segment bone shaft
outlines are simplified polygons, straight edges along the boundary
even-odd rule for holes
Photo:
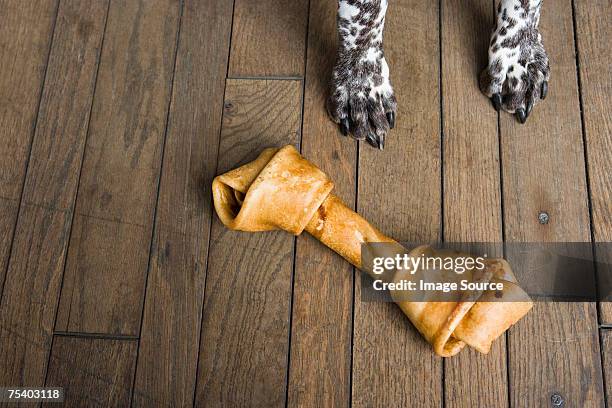
[[[324,201],[306,227],[306,231],[315,237],[325,245],[339,254],[350,263],[359,269],[362,269],[362,253],[362,249],[366,248],[368,256],[372,256],[372,248],[376,253],[376,243],[394,243],[398,245],[394,240],[383,234],[375,228],[367,221],[343,203],[337,196],[330,194]],[[368,274],[372,275],[372,271],[364,270]],[[375,244],[370,246],[362,245],[371,243]]]

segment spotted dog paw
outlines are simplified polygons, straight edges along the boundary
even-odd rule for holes
[[[397,104],[388,75],[389,70],[385,60],[382,58],[377,61],[363,62],[337,65],[332,74],[332,81],[330,93],[327,104],[329,114],[334,121],[339,124],[342,134],[346,135],[351,134],[356,140],[365,140],[371,145],[380,149],[384,148],[385,138],[388,131],[394,127]]]
[[[327,103],[328,114],[339,126],[344,136],[349,134],[358,140],[365,140],[371,145],[380,149],[384,148],[386,136],[389,130],[394,127],[397,104],[389,78],[389,68],[384,57],[382,38],[387,4],[387,0],[340,0],[338,11],[338,35],[340,41],[335,65],[332,74],[331,87]]]
[[[530,115],[535,104],[546,97],[548,90],[548,83],[550,76],[550,70],[548,57],[542,43],[542,37],[538,29],[541,0],[502,0],[499,6],[497,19],[491,39],[489,51],[489,65],[482,73],[480,77],[480,87],[482,92],[490,98],[496,111],[502,109],[515,115],[520,123],[524,123]]]

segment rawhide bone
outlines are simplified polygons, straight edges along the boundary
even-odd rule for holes
[[[376,243],[388,243],[378,247],[393,248],[392,253],[407,253],[411,256],[430,255],[447,256],[450,252],[446,250],[436,250],[429,246],[421,246],[409,251],[392,239],[384,235],[332,194],[333,183],[319,168],[302,157],[292,145],[278,149],[272,148],[266,149],[253,161],[219,176],[214,179],[212,188],[215,210],[225,226],[233,230],[253,232],[282,229],[297,236],[305,230],[359,269],[363,269],[362,259],[378,256]],[[430,344],[438,355],[446,357],[455,355],[467,344],[483,353],[488,353],[492,342],[527,313],[532,306],[531,300],[519,286],[507,262],[502,259],[486,259],[484,271],[466,276],[475,281],[503,282],[503,291],[481,291],[478,296],[452,301],[410,300],[410,294],[391,291],[392,298]],[[385,276],[387,280],[398,281],[405,272],[398,272],[390,276]],[[510,296],[513,302],[498,301],[497,297]],[[374,277],[372,271],[364,270]]]

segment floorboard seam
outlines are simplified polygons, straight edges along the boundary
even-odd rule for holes
[[[304,81],[304,76],[232,76],[228,76],[227,79],[234,80],[278,80],[283,81],[281,80],[298,81]]]
[[[200,369],[200,359],[203,321],[205,312],[204,308],[206,297],[208,274],[208,270],[212,237],[213,221],[214,210],[211,206],[210,212],[211,216],[210,221],[208,237],[206,263],[204,266],[205,275],[204,280],[202,302],[200,321],[200,329],[198,337],[198,350],[196,358],[197,360],[192,402],[192,407],[196,406],[197,389]],[[229,73],[231,46],[234,20],[236,0],[233,0],[230,26],[227,53],[223,97],[221,103],[221,107],[219,127],[217,134],[218,135],[215,171],[216,175],[219,168],[219,157],[223,124],[225,96],[227,91],[227,81]]]
[[[184,0],[180,0],[179,11],[174,53],[173,69],[170,81],[170,85],[165,123],[164,136],[161,151],[160,166],[157,179],[157,189],[154,209],[152,219],[152,224],[147,265],[145,276],[145,281],[141,304],[141,315],[139,333],[139,340],[142,333],[142,328],[144,320],[146,296],[148,287],[151,262],[156,231],[155,227],[157,218],[161,188],[161,182],[164,165],[164,159],[168,135],[169,124],[174,92],[174,87],[178,53],[184,7]],[[136,353],[132,383],[128,407],[132,407],[136,383],[140,350],[140,340],[136,347]]]
[[[498,158],[499,174],[499,184],[500,206],[502,249],[501,247],[502,255],[505,259],[507,255],[506,246],[505,211],[504,198],[504,187],[503,164],[503,149],[501,125],[501,113],[499,110],[496,115],[497,123]],[[505,359],[506,367],[506,383],[507,404],[508,408],[512,407],[511,367],[510,336],[509,330],[505,331],[504,336],[506,347]],[[495,0],[492,0],[492,13],[493,19],[496,19]]]
[[[506,259],[506,241],[505,218],[504,193],[503,160],[503,151],[501,125],[501,113],[498,111],[496,115],[497,125],[498,156],[499,186],[499,198],[501,233],[502,245],[501,252],[502,250],[501,256]],[[510,340],[509,329],[504,333],[505,347],[506,378],[507,384],[506,383],[507,406],[508,408],[512,407],[511,399],[512,393],[511,383],[510,344]],[[495,0],[491,0],[492,14],[494,21],[496,18],[496,4]]]
[[[444,169],[444,110],[443,87],[443,34],[442,30],[443,14],[443,0],[438,0],[438,26],[439,56],[438,66],[439,74],[439,133],[440,151],[439,155],[440,165],[440,216],[439,225],[440,227],[439,238],[441,242],[445,242],[445,224],[444,220],[445,214],[445,208]],[[441,365],[441,399],[440,404],[442,408],[446,407],[446,388],[445,384],[446,380],[446,360],[442,358]]]
[[[594,264],[595,284],[597,299],[600,299],[598,274],[596,258],[596,250],[593,219],[592,199],[592,195],[588,162],[588,146],[586,136],[586,131],[584,113],[584,107],[582,89],[582,81],[580,67],[580,58],[577,31],[577,26],[575,0],[571,0],[572,10],[572,17],[575,53],[576,73],[577,81],[581,123],[581,129],[583,148],[587,195],[587,199],[589,218],[589,223],[591,243],[592,253]],[[601,318],[600,302],[596,302],[597,316],[598,323]]]
[[[293,237],[293,255],[292,270],[290,282],[290,286],[291,290],[290,294],[288,340],[286,366],[285,399],[285,407],[288,407],[289,399],[290,370],[291,366],[291,353],[293,325],[293,313],[295,289],[295,275],[297,259],[297,237]],[[302,154],[305,104],[306,81],[302,80],[301,106],[299,138],[299,150]],[[308,0],[307,15],[305,38],[303,70],[303,74],[305,77],[307,68],[309,30],[310,18],[310,0]]]
[[[351,316],[351,325],[350,348],[350,358],[349,362],[350,366],[349,373],[349,408],[352,408],[353,404],[353,380],[354,358],[355,319],[355,305],[357,301],[356,296],[357,275],[361,273],[357,268],[353,266],[352,271]],[[361,142],[356,142],[355,179],[354,212],[358,212],[359,177],[360,151]]]
[[[573,34],[575,53],[575,61],[576,75],[580,112],[580,120],[583,148],[585,179],[587,194],[587,202],[589,218],[589,224],[594,276],[595,281],[596,299],[600,299],[599,286],[599,279],[596,258],[596,250],[593,220],[592,195],[589,170],[588,161],[588,149],[584,113],[582,82],[580,66],[580,59],[577,29],[577,22],[575,0],[571,0]],[[605,368],[604,366],[605,358],[602,341],[601,332],[597,335],[599,351],[600,363],[600,369],[604,403],[607,407],[607,395],[605,380]],[[596,324],[600,325],[601,317],[601,306],[599,301],[595,301],[595,314]]]

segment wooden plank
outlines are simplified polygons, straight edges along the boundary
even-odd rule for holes
[[[159,406],[193,406],[202,311],[212,207],[210,188],[216,169],[225,80],[227,70],[232,14],[231,2],[223,0],[207,2],[188,0],[184,5],[167,139],[163,162],[159,199],[147,287],[136,374],[134,406],[150,406],[152,402]]]
[[[2,146],[0,150],[0,298],[2,294],[18,211],[35,122],[42,90],[57,9],[57,1],[47,1],[42,4],[1,0],[0,5],[0,80],[0,142]]]
[[[53,342],[49,364],[48,374],[45,387],[64,387],[65,407],[104,406],[129,406],[132,383],[135,367],[137,343],[132,340],[119,340],[96,338],[81,338],[62,336],[56,336]],[[58,404],[46,403],[42,406],[54,407]]]
[[[86,0],[68,0],[61,3],[58,14],[54,40],[50,55],[46,84],[43,93],[13,246],[0,311],[0,348],[4,352],[0,362],[0,384],[42,386],[44,379],[60,288],[73,208],[94,91],[94,86],[108,3],[103,0],[94,4]]]
[[[612,330],[608,329],[602,329],[601,333],[603,353],[603,368],[605,375],[605,382],[604,386],[607,391],[607,406],[612,406],[612,393],[609,391],[612,390]]]
[[[612,30],[607,17],[612,11],[612,2],[601,0],[575,2],[576,35],[578,44],[582,104],[591,200],[593,236],[596,243],[608,243],[596,245],[596,256],[601,266],[608,265],[605,269],[599,271],[599,275],[608,291],[612,289],[612,249],[609,244],[612,240],[612,171],[610,158],[612,157],[612,121],[610,117],[608,100],[612,92],[612,74],[608,58],[611,52]],[[612,324],[612,301],[600,303],[601,314],[600,323]]]
[[[306,30],[308,19],[308,0],[236,0],[232,35],[229,73],[229,77],[262,77],[283,76],[302,77],[304,73],[304,65]]]
[[[295,269],[288,395],[288,407],[299,407],[350,406],[351,353],[353,285],[353,267],[306,233],[297,238]],[[353,209],[355,204],[356,162],[357,145],[354,140],[341,136],[326,112],[325,101],[329,79],[335,59],[334,51],[337,42],[336,25],[336,13],[337,3],[324,0],[312,0],[310,4],[310,18],[304,106],[304,118],[302,142],[302,153],[334,179],[334,194],[338,195]]]
[[[0,197],[19,201],[26,170],[28,156],[42,89],[57,10],[57,1],[33,2],[24,2],[9,0],[1,0],[0,5],[0,75],[0,139],[2,146],[0,153]]]
[[[281,231],[262,234],[243,233],[227,230],[215,216],[212,226],[202,327],[196,401],[198,406],[285,406],[289,320],[294,243],[291,236]],[[264,147],[299,143],[302,81],[228,80],[226,86],[224,111],[217,173],[222,173],[255,158]]]
[[[173,70],[179,20],[180,4],[178,0],[147,0],[133,1],[123,0],[111,2],[104,46],[101,57],[96,94],[77,201],[74,231],[70,239],[69,250],[56,327],[59,331],[71,331],[135,335],[139,334],[154,211],[155,207]]]
[[[13,385],[42,386],[44,380],[60,286],[65,246],[56,244],[67,239],[70,228],[70,214],[30,205],[21,206],[14,245],[11,256],[2,301],[0,305],[0,347],[3,351],[3,357],[0,361],[0,383]]]
[[[442,60],[444,205],[444,240],[450,242],[501,242],[503,238],[502,228],[498,125],[497,114],[492,108],[488,100],[479,91],[477,80],[480,70],[487,65],[488,40],[493,19],[493,5],[490,0],[472,1],[469,6],[453,0],[445,0],[442,4]],[[505,336],[496,341],[487,356],[468,348],[455,357],[445,360],[444,370],[445,394],[445,408],[475,406],[483,407],[508,406],[506,351]],[[466,373],[470,373],[470,378],[466,381]]]
[[[554,3],[554,13],[544,5],[540,27],[551,62],[552,76],[548,99],[537,106],[525,125],[521,125],[510,115],[502,114],[500,120],[502,147],[504,215],[506,237],[509,242],[590,242],[589,216],[575,56],[571,2],[566,0]],[[560,303],[536,302],[533,310],[518,324],[509,331],[510,406],[538,407],[551,405],[552,394],[561,394],[566,406],[599,407],[603,405],[603,390],[595,303]],[[510,246],[508,254],[511,264],[524,270],[529,261],[524,255],[513,253]],[[541,211],[548,212],[550,221],[546,224],[540,224],[537,219]]]
[[[390,4],[386,18],[385,37],[385,52],[391,71],[391,79],[396,91],[399,105],[397,126],[387,138],[385,150],[381,152],[363,144],[359,154],[358,209],[363,216],[388,235],[401,241],[420,242],[439,241],[441,232],[440,111],[439,88],[439,3],[416,0]],[[357,279],[356,288],[353,359],[353,406],[392,406],[429,407],[442,405],[442,363],[396,305],[388,303],[366,303],[361,301],[361,281]]]

